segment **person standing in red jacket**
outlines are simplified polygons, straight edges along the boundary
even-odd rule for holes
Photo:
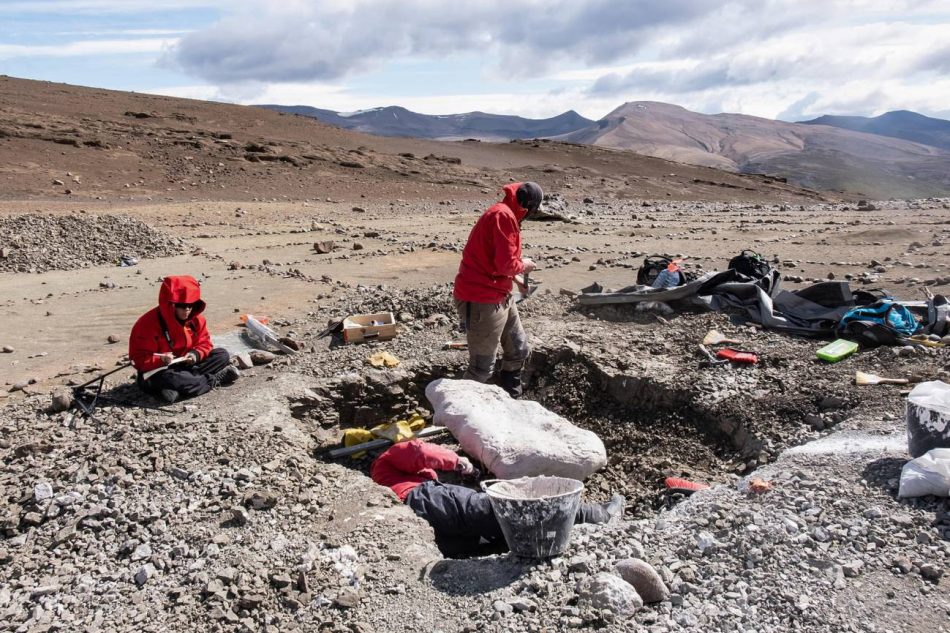
[[[540,209],[543,193],[540,186],[532,182],[507,184],[503,188],[504,200],[492,206],[482,214],[470,233],[454,283],[454,296],[459,317],[466,334],[469,353],[469,366],[463,377],[485,383],[494,375],[498,345],[502,347],[503,353],[498,382],[513,398],[522,396],[521,374],[530,350],[512,292],[515,276],[530,273],[536,266],[530,259],[522,257],[520,226],[523,220]]]
[[[504,537],[487,494],[462,486],[439,482],[436,471],[454,471],[470,477],[477,472],[469,460],[444,447],[414,439],[393,445],[378,457],[371,466],[371,476],[374,482],[388,487],[420,517],[428,521],[434,530],[436,543],[443,555],[451,557],[466,556],[477,553],[481,545],[498,545],[504,543]],[[625,505],[625,497],[615,493],[609,502],[599,504],[581,503],[575,516],[575,523],[605,523],[622,515]]]
[[[200,295],[200,285],[192,276],[169,276],[164,279],[160,289],[158,306],[141,316],[134,325],[129,339],[129,357],[134,367],[138,370],[137,383],[142,390],[158,397],[170,404],[179,399],[201,395],[222,384],[229,384],[238,378],[240,374],[237,368],[230,365],[230,354],[224,348],[214,348],[202,313],[206,306]]]

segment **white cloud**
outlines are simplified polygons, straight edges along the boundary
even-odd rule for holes
[[[60,36],[87,37],[118,36],[135,36],[139,37],[160,36],[178,36],[193,32],[193,29],[183,28],[178,29],[116,29],[96,30],[74,31],[64,31],[52,33],[53,35]]]
[[[344,111],[396,104],[424,113],[442,114],[479,110],[544,118],[571,109],[597,119],[627,100],[662,100],[705,112],[731,111],[764,116],[806,117],[827,112],[869,114],[902,107],[936,115],[947,111],[950,11],[945,0],[827,0],[820,4],[790,0],[489,0],[453,4],[423,0],[162,0],[0,0],[0,23],[8,15],[46,20],[62,35],[92,39],[57,45],[0,44],[0,59],[143,54],[141,86],[152,70],[144,56],[162,54],[163,75],[182,70],[180,85],[155,90],[160,93],[244,103],[304,104]],[[220,17],[211,25],[139,19],[137,14],[160,15],[193,8]],[[71,16],[82,15],[76,31],[69,32]],[[91,16],[112,16],[98,25]],[[478,63],[455,63],[476,58]]]
[[[619,3],[613,0],[488,0],[450,5],[429,0],[366,0],[347,3],[321,3],[294,1],[248,7],[182,39],[175,56],[183,71],[214,82],[331,80],[377,68],[393,58],[443,59],[454,54],[478,54],[493,60],[509,76],[532,76],[565,60],[595,64],[616,61],[636,52],[658,29],[683,25],[715,10],[715,4],[700,0],[628,0]]]
[[[673,59],[675,60],[647,61],[615,66],[598,66],[585,68],[557,71],[548,76],[550,80],[569,82],[592,81],[609,74],[624,75],[635,73],[673,72],[688,70],[696,66],[698,62],[693,59]]]
[[[208,85],[184,85],[180,86],[169,86],[165,87],[141,90],[140,93],[190,99],[209,101],[226,101],[220,97],[220,91],[216,86]]]
[[[863,19],[860,23],[804,24],[762,37],[759,41],[722,46],[707,55],[683,55],[658,62],[638,63],[622,71],[611,69],[591,84],[591,95],[614,96],[618,101],[647,100],[668,101],[705,112],[728,111],[765,116],[798,118],[826,113],[878,114],[891,109],[911,109],[933,114],[945,109],[945,82],[939,69],[950,60],[950,47],[943,56],[939,52],[950,24],[950,15],[931,24]],[[676,46],[665,54],[682,53],[685,49]],[[700,52],[707,50],[701,41],[696,46]]]
[[[8,59],[20,57],[72,57],[98,55],[160,53],[167,50],[177,42],[177,38],[142,38],[140,39],[94,40],[72,42],[58,45],[28,45],[0,44],[0,59]]]
[[[25,1],[5,0],[0,3],[0,14],[41,14],[60,15],[92,13],[97,14],[124,14],[150,12],[158,10],[166,11],[178,9],[224,9],[235,6],[235,2],[226,0],[162,0],[158,3],[153,0],[29,0]]]
[[[666,100],[692,107],[728,109],[763,116],[776,116],[816,93],[808,108],[834,103],[877,108],[893,102],[888,91],[898,89],[897,98],[916,98],[904,107],[932,107],[936,84],[924,75],[950,66],[950,49],[943,53],[950,15],[939,0],[829,0],[817,11],[813,2],[737,0],[721,3],[692,0],[627,0],[488,0],[449,7],[431,0],[361,0],[326,2],[287,0],[278,4],[243,3],[214,25],[183,37],[170,57],[185,72],[221,87],[226,94],[253,88],[275,102],[294,102],[346,110],[396,103],[428,113],[448,113],[475,109],[549,116],[556,103],[595,117],[624,101],[646,99]],[[476,86],[488,76],[466,77],[456,95],[417,97],[409,85],[403,94],[382,99],[348,92],[290,88],[313,82],[343,82],[354,75],[381,72],[391,60],[427,59],[435,62],[473,53],[497,69],[489,78],[503,88],[506,80],[528,77],[550,86],[548,94],[531,98],[499,91],[486,95]],[[856,97],[834,98],[844,83]]]

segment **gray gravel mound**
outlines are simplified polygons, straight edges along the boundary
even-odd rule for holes
[[[182,239],[170,236],[136,219],[119,215],[57,216],[34,213],[0,219],[0,271],[38,273],[53,270],[68,270],[110,263],[117,263],[121,256],[128,255],[138,259],[173,256],[184,252],[185,243]]]

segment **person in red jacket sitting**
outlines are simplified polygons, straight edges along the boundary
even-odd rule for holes
[[[503,353],[498,382],[513,398],[522,396],[521,373],[530,350],[512,292],[515,276],[530,273],[536,266],[530,259],[522,257],[520,226],[523,220],[540,209],[543,193],[540,186],[532,182],[507,184],[503,188],[504,200],[492,206],[482,214],[470,233],[454,284],[454,296],[459,317],[466,334],[469,353],[469,366],[463,377],[485,383],[493,376],[498,346],[502,347]]]
[[[140,388],[170,404],[179,399],[201,395],[222,384],[229,384],[240,376],[238,369],[230,364],[230,355],[224,348],[214,348],[202,313],[206,306],[200,295],[200,285],[192,276],[169,276],[164,279],[160,289],[158,306],[141,316],[133,326],[129,343],[129,359],[138,371],[137,382]]]
[[[444,556],[455,557],[473,555],[483,544],[504,545],[504,537],[494,513],[487,494],[462,486],[439,482],[436,471],[454,471],[470,477],[477,471],[469,460],[444,447],[415,439],[393,445],[378,457],[371,466],[371,476],[374,482],[388,487],[420,517],[427,520],[433,528],[437,545]],[[609,502],[598,504],[580,503],[574,523],[605,523],[623,514],[625,498],[615,493]]]

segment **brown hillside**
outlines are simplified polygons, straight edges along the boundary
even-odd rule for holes
[[[0,180],[6,198],[43,197],[163,199],[182,200],[321,199],[356,200],[362,196],[404,198],[415,196],[446,198],[445,186],[455,187],[453,191],[475,193],[513,179],[536,179],[552,191],[583,184],[587,179],[605,179],[597,193],[604,196],[712,200],[796,200],[816,195],[766,179],[683,165],[627,153],[553,142],[482,143],[372,137],[333,128],[306,117],[280,114],[257,108],[80,87],[4,77],[0,79]]]

